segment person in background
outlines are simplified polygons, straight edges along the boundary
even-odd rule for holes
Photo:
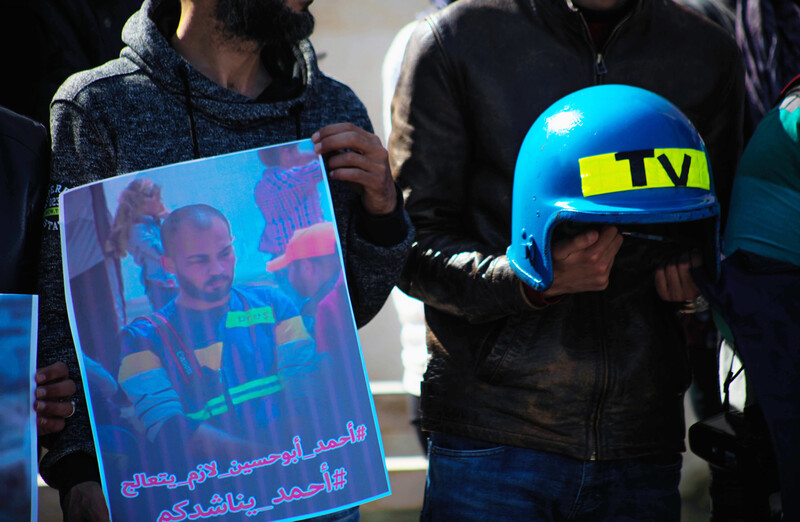
[[[261,178],[256,184],[254,191],[255,201],[264,218],[265,224],[259,243],[259,251],[275,256],[283,252],[294,231],[323,221],[317,175],[320,168],[316,154],[311,146],[306,143],[300,143],[296,145],[261,149],[258,153],[259,158],[265,168]]]
[[[678,0],[678,3],[696,10],[719,25],[735,38],[742,54],[745,68],[745,84],[744,143],[748,141],[762,118],[779,100],[782,90],[800,69],[800,5],[794,0]]]
[[[141,280],[153,311],[159,310],[178,294],[176,278],[168,273],[162,268],[161,259],[163,248],[161,242],[161,222],[169,214],[162,199],[160,186],[145,178],[140,178],[131,182],[120,195],[116,213],[106,248],[107,252],[120,259],[130,253],[137,265],[141,266]]]
[[[34,294],[36,287],[35,281],[37,261],[36,257],[43,213],[45,192],[48,178],[48,163],[49,153],[47,132],[41,124],[0,106],[0,176],[4,189],[0,194],[4,226],[0,235],[0,250],[3,254],[0,258],[0,293],[17,294]],[[76,391],[75,382],[69,378],[67,364],[58,361],[38,369],[35,375],[36,387],[34,407],[37,417],[37,433],[42,436],[61,431],[67,421],[75,412],[75,402],[71,399]]]
[[[427,454],[428,435],[420,428],[420,386],[427,364],[428,356],[425,338],[424,305],[418,300],[410,297],[397,288],[390,294],[401,326],[401,359],[403,366],[402,384],[408,395],[408,408],[409,420],[414,429],[423,452]],[[418,23],[430,14],[445,7],[457,0],[431,0],[431,7],[418,13],[417,19],[403,26],[393,39],[382,63],[383,119],[384,137],[388,140],[391,129],[391,103],[399,76],[407,44]]]
[[[0,48],[7,50],[0,55],[0,69],[10,78],[16,78],[20,81],[8,81],[0,83],[0,104],[49,128],[49,105],[58,87],[73,73],[97,66],[118,56],[123,46],[120,36],[124,21],[141,6],[141,0],[71,0],[66,2],[55,0],[4,0],[0,5]]]
[[[285,270],[287,279],[299,297],[304,300],[301,306],[301,311],[305,319],[307,328],[313,333],[317,330],[315,326],[320,307],[325,308],[324,302],[330,303],[333,310],[341,310],[345,311],[349,308],[340,260],[336,246],[336,234],[335,225],[330,222],[320,222],[308,227],[295,229],[283,253],[267,263],[267,270],[273,274]]]
[[[744,144],[748,143],[764,115],[778,102],[783,88],[800,69],[800,5],[794,0],[676,0],[679,4],[694,9],[719,25],[735,39],[742,54],[745,70],[745,105],[743,129]],[[694,378],[689,391],[693,408],[699,419],[708,419],[724,411],[719,374],[729,367],[728,361],[734,356],[715,327],[710,312],[684,318],[683,325],[688,335],[690,352],[693,364]],[[751,479],[711,464],[711,499],[713,518],[721,520],[739,516],[751,509],[757,509],[764,501],[760,492],[740,482]],[[765,451],[770,452],[768,439],[760,435],[756,438]],[[760,416],[758,405],[754,404],[749,414],[754,419]],[[775,482],[774,477],[761,477],[760,486]]]
[[[752,389],[767,426],[779,474],[781,506],[771,520],[791,520],[800,520],[800,500],[795,493],[800,489],[800,399],[797,383],[800,379],[800,330],[797,319],[800,308],[800,233],[797,227],[800,204],[800,77],[796,77],[784,90],[783,99],[764,116],[744,151],[734,183],[729,220],[725,235],[721,277],[717,283],[706,281],[701,288],[711,301],[720,329],[743,362],[748,384]],[[735,501],[732,509],[713,520],[769,519],[771,510],[765,498],[758,498],[750,481],[765,482],[770,478],[751,472],[750,476],[741,477],[745,502]],[[746,406],[742,414],[747,429],[753,421]],[[748,428],[744,435],[753,437]],[[753,440],[743,442],[752,447]]]

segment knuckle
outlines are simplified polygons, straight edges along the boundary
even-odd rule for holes
[[[342,162],[348,165],[352,165],[361,162],[361,155],[354,151],[350,150],[343,154],[340,158]]]

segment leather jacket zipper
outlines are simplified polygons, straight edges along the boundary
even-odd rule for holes
[[[602,84],[607,71],[603,55],[602,53],[598,53],[595,65],[596,82],[599,84]]]
[[[597,460],[600,446],[600,418],[608,389],[609,385],[609,364],[605,337],[601,335],[600,338],[601,362],[601,375],[600,382],[601,386],[595,407],[592,422],[592,438],[591,445],[592,449],[589,460]],[[603,303],[598,299],[598,304],[601,325],[606,324],[605,309]]]
[[[588,24],[582,14],[578,13],[583,25],[585,38],[590,47],[593,55],[595,68],[595,85],[599,85],[604,83],[606,75],[608,71],[605,61],[605,56],[610,45],[613,41],[621,28],[634,14],[630,12],[616,24],[607,38],[603,46],[598,52],[595,47],[594,43],[592,39]]]
[[[609,363],[605,339],[601,337],[601,351],[602,365],[601,386],[591,421],[592,425],[592,439],[589,443],[589,460],[597,460],[599,456],[600,440],[600,418],[608,390],[609,384]],[[632,18],[634,12],[630,11],[612,30],[601,49],[597,50],[592,39],[588,24],[581,12],[577,13],[583,25],[584,31],[584,37],[591,51],[594,63],[595,85],[603,84],[608,71],[605,59],[610,46],[617,36],[622,26]],[[599,302],[601,320],[601,324],[605,324],[605,310]]]

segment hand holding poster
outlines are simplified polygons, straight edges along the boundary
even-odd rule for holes
[[[61,200],[62,242],[68,308],[90,410],[104,489],[113,520],[159,521],[193,520],[224,516],[224,520],[288,520],[332,512],[389,494],[381,443],[350,306],[329,190],[321,163],[309,140],[140,171],[67,191]],[[122,274],[112,292],[91,293],[91,277],[105,277],[109,273]],[[94,320],[99,310],[111,311],[118,326],[109,336],[107,321]],[[108,267],[94,274],[84,267],[103,266]]]

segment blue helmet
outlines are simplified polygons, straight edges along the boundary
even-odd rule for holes
[[[512,206],[512,240],[507,254],[513,269],[526,284],[540,291],[549,288],[553,279],[551,240],[555,226],[564,221],[588,224],[612,224],[621,227],[712,219],[703,243],[704,255],[712,273],[716,273],[719,248],[719,209],[705,146],[698,132],[684,114],[667,100],[647,90],[626,85],[602,85],[582,89],[560,99],[541,114],[527,133],[519,152],[515,171]]]

